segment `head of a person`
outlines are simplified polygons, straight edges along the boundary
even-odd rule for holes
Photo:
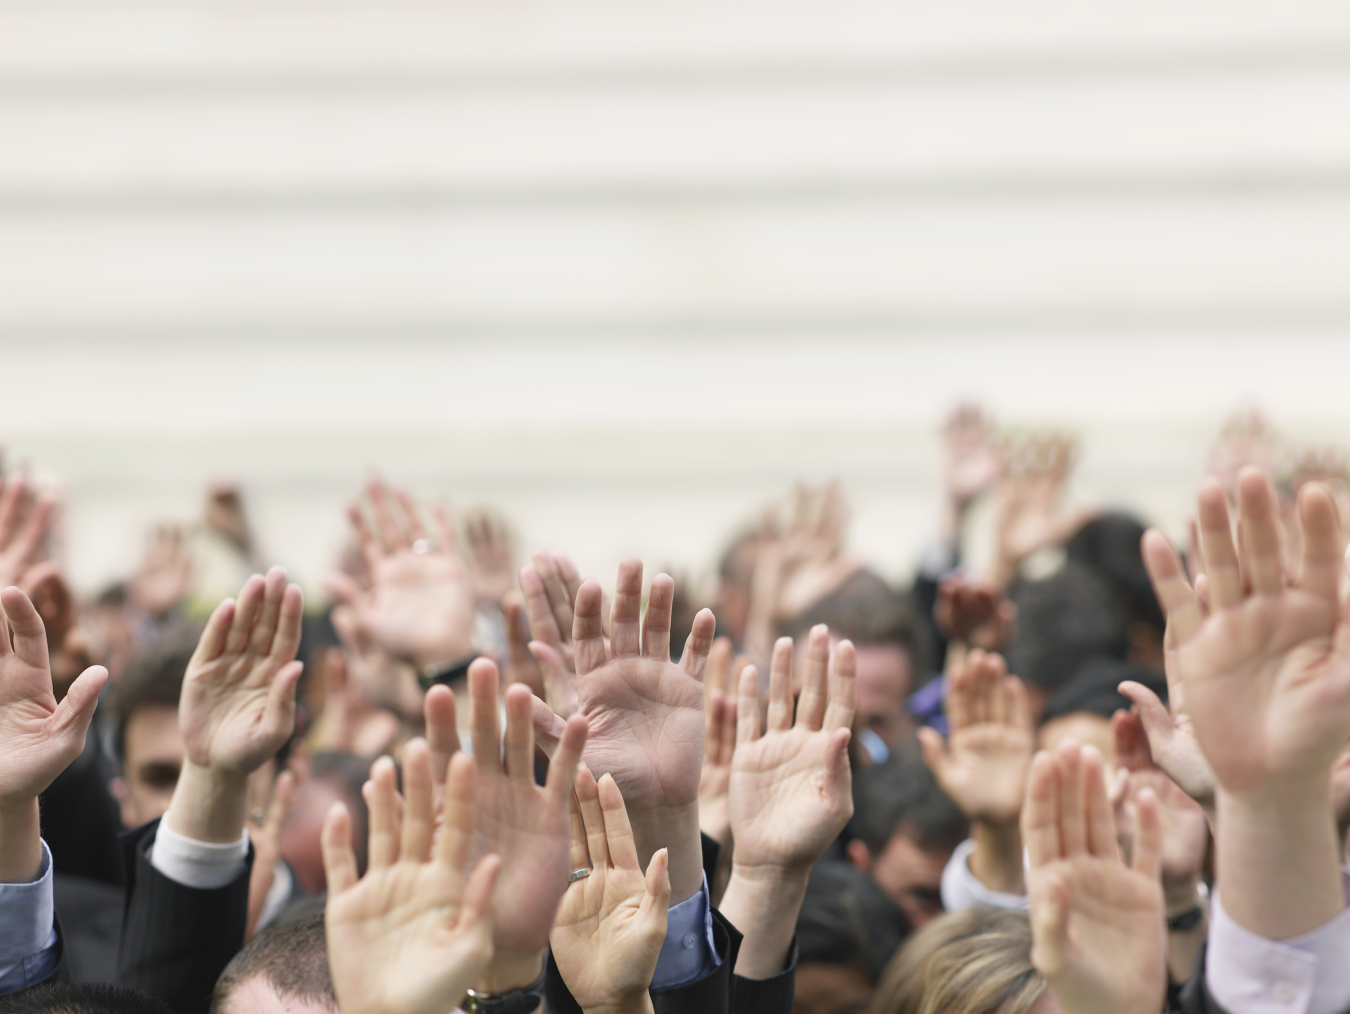
[[[845,638],[855,644],[857,659],[857,698],[856,727],[870,729],[893,747],[912,729],[905,702],[916,686],[916,674],[927,673],[929,651],[925,628],[905,598],[874,573],[864,570],[851,575],[840,587],[795,618],[783,632],[798,640],[794,660],[797,681],[805,658],[805,636],[813,626],[823,623],[829,626],[832,645]]]
[[[124,826],[137,827],[162,815],[167,810],[184,760],[184,746],[178,723],[178,707],[184,676],[201,633],[200,623],[171,625],[156,637],[135,647],[127,659],[111,703],[117,718],[114,747],[121,762],[122,773],[110,787],[119,804]]]
[[[1026,912],[977,907],[942,915],[914,934],[888,966],[876,991],[870,1014],[1064,1014],[1031,961],[1032,936]]]
[[[1142,558],[1141,543],[1146,527],[1139,519],[1125,512],[1111,512],[1098,517],[1082,526],[1065,546],[1066,558],[1093,571],[1110,586],[1128,617],[1128,661],[1161,670],[1163,666],[1163,638],[1166,620],[1155,594]]]
[[[58,982],[39,985],[0,996],[0,1014],[170,1014],[169,1007],[160,999],[126,987],[103,983]]]
[[[813,866],[797,925],[799,954],[794,993],[793,1014],[865,1014],[871,1002],[872,993],[884,968],[911,930],[902,912],[869,877],[846,863],[824,859]]]
[[[252,939],[228,964],[217,982],[211,1001],[210,1014],[339,1014],[329,966],[323,914],[317,913],[268,927]]]
[[[1076,674],[1050,695],[1038,731],[1038,747],[1052,752],[1067,739],[1094,746],[1099,750],[1109,769],[1114,765],[1115,742],[1110,718],[1117,710],[1130,708],[1132,702],[1116,689],[1122,681],[1130,680],[1143,684],[1156,693],[1162,701],[1167,702],[1167,688],[1164,676],[1152,667],[1134,664],[1118,659],[1098,657],[1086,660]]]
[[[868,874],[902,911],[909,923],[917,929],[942,912],[940,892],[942,872],[956,847],[968,836],[969,825],[962,813],[941,789],[920,754],[916,742],[908,739],[884,763],[860,771],[854,782],[855,815],[853,825],[855,836],[846,846],[847,859],[859,870]]]
[[[365,871],[367,832],[367,809],[360,789],[369,775],[371,760],[339,752],[319,752],[308,759],[308,773],[300,779],[280,840],[280,852],[301,887],[311,895],[322,894],[326,888],[326,876],[322,860],[321,833],[324,820],[333,803],[340,801],[346,805],[352,820],[352,839],[359,870]]]
[[[1061,570],[1043,579],[1018,582],[1011,591],[1011,598],[1018,608],[1017,631],[1005,655],[1009,671],[1018,675],[1026,685],[1033,712],[1039,721],[1052,692],[1071,679],[1088,659],[1095,657],[1125,659],[1128,652],[1128,615],[1105,580],[1081,563],[1068,562]]]

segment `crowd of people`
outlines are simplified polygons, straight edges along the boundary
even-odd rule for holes
[[[520,568],[510,524],[489,510],[456,516],[373,479],[350,507],[351,542],[316,604],[259,554],[238,490],[213,488],[197,529],[157,528],[136,574],[86,599],[70,587],[59,551],[60,504],[22,471],[0,479],[0,1014],[352,1014],[738,1012],[770,1014],[1331,1014],[1350,1011],[1350,603],[1346,596],[1346,464],[1332,452],[1289,449],[1257,415],[1237,417],[1218,439],[1183,548],[1123,509],[1072,507],[1073,442],[1051,433],[1004,437],[979,409],[962,406],[942,429],[943,486],[930,540],[909,587],[896,588],[847,549],[843,491],[805,487],[729,540],[709,600],[628,558],[607,586],[558,550],[538,550]],[[973,505],[990,500],[996,551],[980,573],[965,562]],[[205,572],[239,576],[231,597],[213,597]]]

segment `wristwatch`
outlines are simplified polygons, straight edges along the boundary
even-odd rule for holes
[[[461,1005],[463,1010],[471,1014],[532,1014],[539,1006],[543,1000],[547,966],[546,961],[537,979],[529,986],[501,994],[482,994],[470,989]]]
[[[1204,907],[1198,904],[1166,918],[1167,932],[1184,932],[1192,929],[1198,925],[1204,917],[1205,913]]]
[[[476,653],[463,660],[439,669],[429,668],[418,673],[417,678],[420,686],[425,691],[438,684],[449,685],[459,680],[466,678],[469,666],[480,656]]]

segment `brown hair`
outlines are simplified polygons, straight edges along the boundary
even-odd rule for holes
[[[976,907],[940,916],[913,935],[888,966],[875,993],[871,1014],[1025,1014],[1045,992],[1046,982],[1031,964],[1032,938],[1027,913],[1020,911],[1005,911]]]
[[[260,976],[284,999],[292,998],[317,1003],[336,1011],[338,1007],[329,967],[323,913],[319,912],[293,921],[272,926],[255,936],[226,966],[215,986],[210,1008],[211,1014],[222,1014],[231,995],[245,983]]]

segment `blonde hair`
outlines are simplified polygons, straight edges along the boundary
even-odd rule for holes
[[[871,1014],[1026,1014],[1046,990],[1046,982],[1030,963],[1032,940],[1027,913],[978,907],[939,916],[914,935],[888,965],[875,992]]]

